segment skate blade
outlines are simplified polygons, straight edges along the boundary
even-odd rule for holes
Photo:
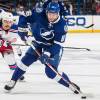
[[[85,97],[86,95],[86,98],[91,99],[95,98],[93,97],[95,96],[91,93],[84,93],[80,94],[81,97]]]
[[[23,83],[27,81],[24,80],[18,80],[18,81]]]
[[[4,92],[7,93],[11,93],[12,90],[8,90],[4,89]]]

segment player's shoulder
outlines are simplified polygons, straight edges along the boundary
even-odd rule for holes
[[[63,17],[61,17],[58,23],[58,26],[61,30],[66,32],[67,30],[67,26],[66,22]]]
[[[67,25],[66,24],[66,22],[63,17],[60,17],[59,22],[58,20],[58,25],[63,26]]]

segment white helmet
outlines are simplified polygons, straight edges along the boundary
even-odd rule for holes
[[[8,21],[13,23],[13,17],[12,13],[7,12],[3,11],[1,14],[1,19],[4,20]]]
[[[0,9],[0,21],[2,19],[2,15],[4,12],[4,10]]]

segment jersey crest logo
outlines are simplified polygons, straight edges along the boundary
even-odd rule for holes
[[[47,31],[49,30],[45,30],[43,27],[42,29],[41,27],[40,32],[41,37],[47,40],[50,40],[54,38],[54,35],[53,30]]]
[[[68,30],[68,28],[66,24],[64,27],[64,31],[67,32]]]

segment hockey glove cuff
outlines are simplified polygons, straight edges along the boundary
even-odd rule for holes
[[[46,64],[49,60],[49,56],[47,54],[43,54],[39,57],[39,61],[40,60],[42,64]]]

